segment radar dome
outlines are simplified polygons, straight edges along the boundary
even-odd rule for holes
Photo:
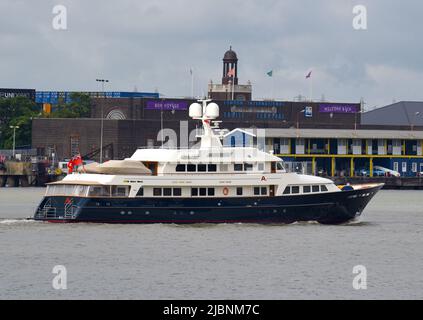
[[[219,116],[219,106],[215,103],[209,103],[206,107],[206,116],[209,118],[218,118]]]
[[[192,103],[189,108],[189,116],[193,118],[197,118],[202,117],[202,108],[201,104],[197,103]]]

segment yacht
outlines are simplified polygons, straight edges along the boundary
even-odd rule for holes
[[[122,160],[111,160],[101,164],[91,163],[66,176],[63,180],[48,184],[45,195],[35,212],[33,219],[52,222],[142,223],[291,223],[299,221],[316,221],[323,224],[339,224],[353,220],[360,216],[368,203],[384,184],[356,185],[342,189],[326,178],[287,172],[282,159],[260,148],[248,147],[224,146],[220,132],[212,123],[219,115],[219,106],[210,100],[200,100],[189,107],[189,116],[202,122],[202,134],[198,136],[201,140],[195,148],[140,148],[129,158]]]

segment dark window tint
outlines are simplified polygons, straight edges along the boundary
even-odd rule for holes
[[[188,164],[187,167],[187,171],[190,172],[195,172],[196,170],[196,165],[192,164]]]
[[[214,196],[215,194],[215,189],[213,188],[208,188],[208,196]]]
[[[253,164],[245,163],[244,166],[244,170],[247,171],[252,171],[253,169]]]
[[[162,194],[162,189],[160,188],[153,188],[153,195],[156,196],[161,196]]]
[[[234,171],[242,171],[243,169],[243,165],[241,164],[234,164]]]
[[[176,167],[176,172],[185,172],[186,170],[186,165],[184,164],[178,164]]]
[[[319,186],[317,185],[313,185],[312,188],[312,192],[319,192]]]
[[[217,170],[217,165],[215,164],[209,164],[208,167],[208,171],[211,172],[216,172]]]
[[[254,195],[260,195],[260,188],[258,187],[254,187]]]
[[[136,196],[143,196],[144,194],[144,189],[143,188],[139,188],[138,192],[137,192]]]
[[[303,193],[310,193],[311,191],[311,186],[303,186]]]
[[[236,190],[236,194],[239,196],[243,195],[243,188],[242,187],[238,187]]]
[[[207,192],[207,189],[205,188],[200,188],[200,191],[199,192],[200,196],[206,196]]]
[[[298,186],[292,186],[292,194],[296,194],[300,193],[300,187]]]
[[[196,171],[202,172],[206,172],[206,168],[207,168],[206,164],[199,164],[198,166],[198,170]]]
[[[327,187],[325,185],[321,185],[321,187],[320,185],[321,191],[328,191]]]
[[[261,195],[267,195],[267,187],[261,187]]]
[[[288,186],[284,189],[283,194],[290,194],[291,188],[292,187]]]
[[[164,188],[163,191],[163,195],[166,196],[171,196],[172,194],[172,189],[170,188]]]
[[[181,196],[181,188],[174,188],[173,191],[173,195],[176,196]]]
[[[196,188],[192,188],[191,191],[191,195],[194,196],[198,196],[198,189]]]

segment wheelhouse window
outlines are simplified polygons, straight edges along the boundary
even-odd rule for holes
[[[110,187],[108,186],[89,186],[89,191],[88,195],[92,197],[109,197],[110,195]]]
[[[198,164],[197,170],[199,171],[197,172],[205,172],[207,171],[207,167],[206,164]]]
[[[144,190],[141,186],[141,189],[140,187],[136,195],[137,197],[141,197],[144,196]]]
[[[207,195],[210,196],[214,196],[215,194],[215,189],[213,188],[208,188],[207,191]]]
[[[303,193],[310,193],[311,191],[311,186],[303,186]]]
[[[322,192],[327,192],[328,190],[326,186],[325,185],[321,185],[320,187]]]
[[[320,190],[319,185],[313,185],[312,188],[312,192],[319,192]]]
[[[182,189],[180,188],[173,188],[173,196],[181,196],[182,194]]]
[[[199,191],[199,195],[202,196],[206,196],[207,194],[207,189],[205,188],[200,188]]]
[[[117,197],[125,197],[129,195],[129,186],[112,186],[111,191],[112,189],[112,196]]]
[[[254,187],[253,191],[254,193],[254,195],[260,195],[260,187]]]
[[[292,187],[288,186],[284,189],[283,194],[290,194],[291,192],[291,188]]]
[[[217,170],[217,165],[215,164],[208,164],[208,172],[216,172]]]
[[[196,165],[194,164],[188,164],[187,167],[187,171],[190,172],[195,172],[196,170]]]
[[[242,196],[243,194],[243,188],[242,187],[238,187],[237,186],[236,191],[237,196]]]
[[[234,164],[234,171],[243,171],[243,164]]]
[[[252,171],[253,169],[253,164],[247,163],[245,163],[244,166],[244,171]]]
[[[261,187],[260,189],[261,195],[267,195],[267,187]]]

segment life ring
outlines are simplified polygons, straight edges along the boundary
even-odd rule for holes
[[[227,196],[229,193],[229,189],[226,187],[224,187],[223,190],[223,195]]]

